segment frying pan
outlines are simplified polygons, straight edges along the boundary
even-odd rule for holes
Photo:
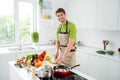
[[[81,65],[79,64],[76,65],[72,67],[69,67],[65,65],[60,65],[54,66],[52,71],[54,75],[64,75],[62,76],[67,75],[68,75],[71,70],[72,69]]]

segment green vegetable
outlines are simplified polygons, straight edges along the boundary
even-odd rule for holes
[[[32,57],[34,59],[38,57],[38,54],[33,54]]]
[[[28,54],[30,55],[26,55],[26,59],[31,60],[32,60],[38,57],[38,54]]]
[[[95,52],[97,52],[97,53],[101,54],[105,54],[107,53],[103,50],[99,50]]]
[[[114,54],[114,51],[110,50],[106,52],[107,54],[112,55]]]
[[[20,63],[19,68],[23,68],[22,63],[21,65]]]
[[[29,60],[27,59],[31,60],[32,58],[32,54],[28,54],[30,55],[26,55],[26,59]]]

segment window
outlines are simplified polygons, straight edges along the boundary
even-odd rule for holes
[[[15,36],[14,33],[15,35],[14,26],[15,28],[14,23],[14,3],[13,5],[14,1],[12,0],[0,0],[0,45],[12,43],[16,42],[15,41]]]
[[[19,38],[20,42],[24,43],[29,42],[30,42],[31,38],[30,33],[33,29],[33,4],[31,3],[23,2],[19,2],[19,30],[20,34]]]
[[[25,44],[30,43],[31,43],[31,32],[35,31],[33,30],[34,28],[32,27],[38,27],[34,25],[36,25],[35,17],[37,16],[35,14],[38,12],[36,11],[35,10],[36,7],[33,6],[37,5],[33,2],[35,0],[0,0],[0,46],[11,44],[15,45],[21,42]]]

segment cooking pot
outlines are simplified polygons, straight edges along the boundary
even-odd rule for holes
[[[51,69],[52,71],[52,67],[47,65],[42,66],[37,72],[36,70],[36,75],[40,78],[46,78],[44,77],[49,78],[53,75],[51,75],[52,73]]]
[[[52,71],[53,75],[58,76],[64,76],[69,75],[69,73],[71,70],[72,69],[81,65],[79,64],[76,65],[72,67],[69,67],[65,65],[58,65],[53,67]]]

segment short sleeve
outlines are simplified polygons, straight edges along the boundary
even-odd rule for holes
[[[77,32],[76,28],[77,27],[73,24],[70,25],[69,34],[69,38],[73,38],[76,39]]]
[[[57,25],[56,32],[56,37],[58,40],[58,37],[60,29],[60,24],[58,27]]]

